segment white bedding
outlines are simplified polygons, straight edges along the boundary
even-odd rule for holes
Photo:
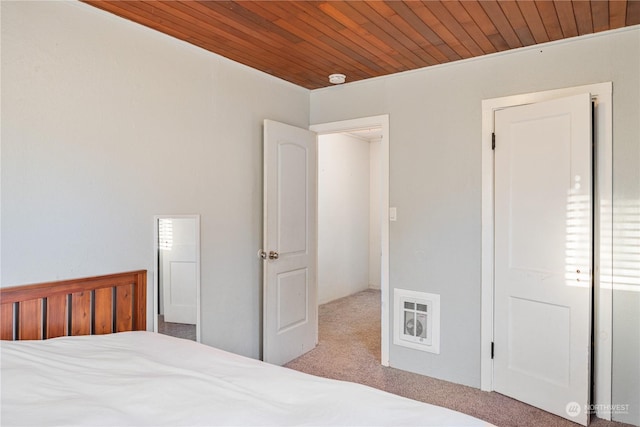
[[[273,425],[360,426],[388,425],[439,426],[490,426],[482,421],[458,412],[404,398],[358,384],[326,379],[271,365],[192,342],[147,332],[127,332],[109,335],[66,337],[40,341],[2,341],[1,346],[1,402],[0,423],[4,426],[99,426],[194,426],[198,425],[259,426]]]

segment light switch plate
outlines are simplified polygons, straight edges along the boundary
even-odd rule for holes
[[[397,221],[397,208],[395,207],[390,207],[389,210],[389,221]]]

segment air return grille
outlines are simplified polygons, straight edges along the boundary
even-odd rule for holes
[[[395,311],[394,322],[394,344],[429,352],[439,354],[439,343],[440,333],[439,329],[440,317],[440,295],[398,289],[394,289]]]

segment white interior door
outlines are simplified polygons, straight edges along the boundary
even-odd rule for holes
[[[264,264],[263,295],[264,308],[263,331],[263,358],[266,362],[282,365],[314,348],[317,343],[317,285],[316,281],[317,247],[317,145],[315,133],[266,119],[264,125],[264,240],[263,244]]]
[[[588,409],[590,385],[592,223],[591,163],[592,136],[590,94],[504,109],[495,113],[495,321],[494,390],[583,425],[588,423]]]
[[[161,271],[160,279],[163,292],[163,312],[165,322],[189,324],[197,324],[197,243],[196,222],[195,218],[159,218],[160,234],[159,251]]]

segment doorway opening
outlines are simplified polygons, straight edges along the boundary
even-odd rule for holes
[[[389,340],[388,273],[389,259],[388,210],[389,176],[389,135],[388,116],[384,115],[311,126],[311,130],[318,134],[318,305],[371,289],[380,291],[381,355],[381,365],[389,366]]]
[[[380,261],[381,253],[380,230],[380,161],[381,127],[356,131],[319,135],[318,140],[318,301],[319,305],[369,289],[380,289]]]

